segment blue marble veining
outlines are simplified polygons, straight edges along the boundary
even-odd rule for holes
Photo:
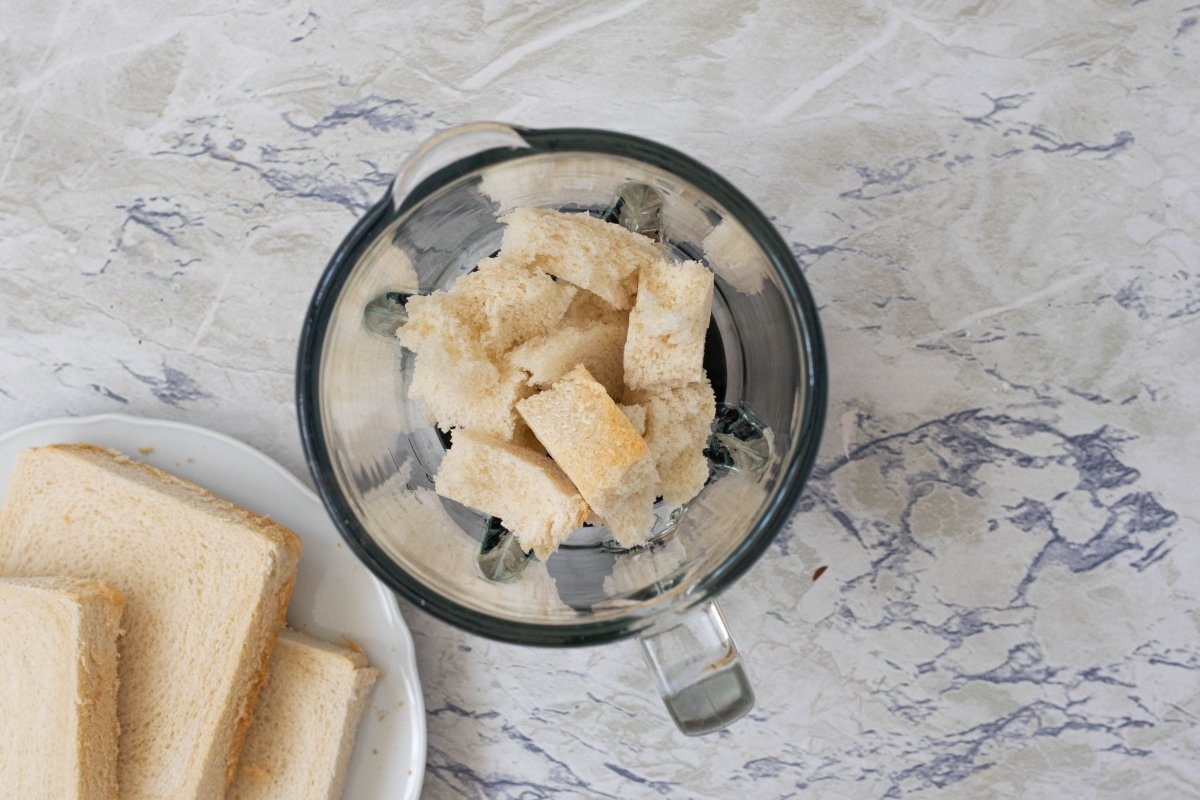
[[[1200,493],[1200,375],[1200,13],[1194,4],[1143,0],[1096,5],[1013,3],[956,4],[815,0],[800,12],[784,3],[410,3],[401,10],[363,2],[202,7],[186,14],[143,4],[56,0],[10,13],[0,46],[0,431],[42,418],[113,411],[194,422],[240,437],[306,477],[293,411],[295,343],[312,290],[337,242],[383,192],[406,154],[434,132],[470,119],[623,129],[680,148],[729,178],[770,217],[799,261],[818,301],[831,363],[830,413],[813,478],[770,552],[720,601],[755,682],[757,707],[729,730],[693,741],[674,732],[633,642],[583,650],[539,651],[474,638],[404,605],[418,647],[429,734],[426,798],[567,798],[1055,798],[1200,797]]]

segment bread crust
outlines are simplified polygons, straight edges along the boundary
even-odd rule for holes
[[[37,597],[60,611],[71,615],[74,646],[70,654],[61,654],[71,662],[73,681],[71,697],[59,697],[57,701],[69,706],[74,717],[71,731],[55,731],[57,737],[72,737],[69,747],[73,748],[69,763],[42,763],[33,765],[35,776],[51,769],[73,772],[73,780],[67,779],[70,797],[91,800],[118,800],[117,762],[119,727],[116,702],[119,683],[118,668],[120,625],[125,603],[124,595],[112,585],[97,579],[49,576],[0,578],[0,589],[17,596]],[[10,691],[32,692],[37,688],[22,681],[7,687]],[[43,786],[42,792],[53,791]],[[14,789],[5,782],[10,792]]]
[[[47,449],[105,457],[119,463],[133,467],[153,479],[166,482],[191,493],[197,502],[207,505],[216,505],[223,511],[236,515],[244,522],[254,527],[273,542],[286,548],[294,560],[298,561],[302,552],[302,544],[299,536],[286,527],[276,522],[268,516],[257,514],[211,492],[205,488],[141,461],[132,458],[118,451],[86,443],[54,444],[35,449]]]
[[[200,758],[190,757],[184,775],[199,797],[223,796],[233,779],[259,694],[266,680],[270,657],[278,635],[285,622],[287,606],[294,588],[297,566],[302,550],[301,540],[294,532],[264,515],[257,514],[190,482],[114,450],[85,443],[51,445],[34,449],[59,452],[111,470],[116,476],[151,486],[160,492],[169,487],[175,491],[174,499],[209,513],[222,516],[251,529],[259,536],[270,555],[269,573],[258,596],[257,605],[251,617],[233,681],[229,705],[223,712],[210,741],[214,746]]]
[[[279,595],[279,600],[269,629],[267,646],[261,649],[260,659],[253,676],[250,689],[238,718],[230,748],[226,757],[223,793],[227,793],[236,775],[239,761],[253,718],[253,713],[264,686],[269,678],[269,663],[280,633],[286,624],[286,613],[295,582],[294,575],[285,585]]]

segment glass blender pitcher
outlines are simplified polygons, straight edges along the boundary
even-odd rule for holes
[[[303,329],[297,364],[298,413],[306,457],[320,494],[346,542],[374,574],[402,596],[444,620],[477,634],[525,645],[578,647],[636,635],[669,713],[684,733],[701,734],[723,727],[753,707],[753,693],[740,655],[713,599],[749,568],[783,526],[811,470],[819,442],[826,400],[825,358],[815,305],[791,251],[762,213],[729,183],[698,162],[655,142],[615,132],[580,129],[532,130],[496,123],[472,123],[448,129],[428,140],[408,158],[389,190],[342,242],[317,286]],[[657,239],[671,257],[700,260],[716,273],[713,310],[704,361],[719,407],[708,449],[711,476],[701,494],[681,507],[657,503],[651,540],[643,547],[623,549],[600,527],[583,527],[544,563],[525,553],[499,522],[433,493],[433,480],[448,443],[407,397],[414,359],[395,339],[408,296],[444,289],[500,248],[502,214],[526,206],[590,212]]]

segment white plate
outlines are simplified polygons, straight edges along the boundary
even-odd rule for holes
[[[401,616],[394,596],[361,564],[343,542],[319,498],[282,467],[258,451],[223,434],[181,423],[108,414],[90,417],[49,420],[25,426],[0,437],[0,492],[7,487],[18,451],[45,444],[86,442],[115,449],[196,483],[258,513],[265,514],[294,530],[303,539],[303,553],[288,616],[290,626],[334,642],[345,635],[362,645],[371,663],[383,671],[374,688],[358,734],[344,797],[356,800],[371,798],[414,800],[419,797],[426,757],[425,719],[411,635]]]

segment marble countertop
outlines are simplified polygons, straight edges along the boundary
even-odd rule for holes
[[[335,245],[381,191],[406,153],[435,130],[475,118],[621,129],[666,142],[713,166],[764,208],[793,247],[821,306],[832,371],[829,419],[815,475],[784,535],[721,603],[757,682],[758,707],[727,731],[696,741],[676,733],[653,690],[635,643],[552,652],[497,644],[462,633],[409,606],[428,710],[427,798],[937,798],[1200,797],[1200,491],[1200,13],[1191,0],[1089,3],[991,2],[552,2],[262,3],[163,4],[52,0],[7,8],[0,51],[0,431],[47,417],[116,412],[194,422],[249,441],[307,480],[293,408],[293,358],[307,300]]]

